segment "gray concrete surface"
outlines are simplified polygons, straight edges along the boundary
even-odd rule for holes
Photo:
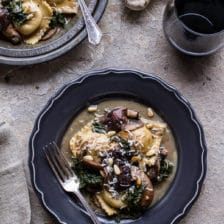
[[[108,67],[127,68],[136,68],[148,72],[154,73],[177,88],[191,103],[203,125],[205,132],[208,148],[208,174],[201,195],[187,216],[180,224],[224,224],[224,180],[223,176],[224,166],[224,96],[224,50],[206,58],[192,58],[181,55],[169,46],[164,37],[162,30],[162,14],[166,1],[153,0],[147,10],[141,13],[132,13],[124,8],[122,1],[109,0],[109,4],[100,24],[104,34],[102,43],[96,47],[90,45],[85,41],[65,55],[53,61],[37,65],[25,67],[16,67],[0,65],[0,120],[5,120],[13,131],[18,143],[15,147],[14,159],[23,160],[26,166],[28,154],[28,141],[35,119],[47,100],[58,88],[86,71]],[[31,223],[36,224],[50,224],[55,222],[42,207],[35,194],[30,184],[29,176],[27,171],[27,179],[29,186],[32,216]]]

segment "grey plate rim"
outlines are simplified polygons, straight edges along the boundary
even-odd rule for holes
[[[66,43],[54,50],[39,55],[28,57],[17,57],[0,55],[0,64],[13,65],[30,65],[37,64],[48,61],[52,60],[64,54],[82,42],[87,36],[87,32],[85,27],[83,27],[83,29],[72,39]],[[109,0],[99,0],[97,4],[93,13],[93,16],[96,22],[99,22],[106,8],[108,1]]]

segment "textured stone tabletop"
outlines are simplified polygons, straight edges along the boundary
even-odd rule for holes
[[[14,138],[13,148],[9,146],[8,150],[12,150],[10,160],[24,161],[31,205],[30,223],[37,224],[47,224],[56,223],[42,207],[31,186],[27,167],[28,149],[28,141],[35,119],[47,100],[58,88],[86,71],[108,67],[123,68],[136,68],[149,73],[154,73],[177,88],[191,103],[204,127],[208,149],[208,171],[201,195],[186,217],[179,223],[184,224],[224,224],[224,180],[223,176],[224,168],[224,73],[224,49],[211,56],[202,58],[191,58],[178,53],[166,42],[162,30],[162,14],[166,1],[153,0],[146,11],[139,13],[132,13],[124,8],[122,1],[110,0],[108,6],[99,24],[103,31],[104,36],[101,44],[96,47],[92,46],[85,41],[65,55],[53,61],[31,66],[17,67],[0,65],[0,121],[6,121]],[[7,166],[7,160],[4,165]]]

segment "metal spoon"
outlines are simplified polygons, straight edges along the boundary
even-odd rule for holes
[[[90,43],[94,45],[98,45],[100,42],[102,37],[102,33],[100,29],[96,23],[89,10],[84,0],[78,0],[78,2],[80,6],[84,19],[88,35],[88,39]]]

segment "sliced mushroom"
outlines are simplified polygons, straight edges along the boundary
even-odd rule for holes
[[[10,23],[5,30],[2,31],[2,33],[6,38],[10,40],[10,42],[14,44],[18,44],[22,41],[22,37],[21,36],[15,29],[11,23]]]
[[[9,15],[8,13],[2,6],[0,2],[0,33],[6,38],[12,42],[13,44],[17,44],[21,42],[22,40],[21,36],[15,29],[11,23],[10,24]]]
[[[132,138],[130,137],[132,137],[130,132],[123,130],[119,132],[118,135],[120,137],[123,139],[128,140]]]
[[[128,123],[126,124],[124,130],[129,131],[133,131],[144,126],[144,123],[140,120],[133,119],[129,119]]]
[[[154,191],[153,186],[150,180],[146,174],[142,171],[140,171],[144,174],[143,176],[143,180],[142,180],[145,185],[146,183],[146,187],[144,191],[142,196],[141,205],[143,208],[147,208],[152,202],[154,195]]]
[[[102,170],[103,168],[101,164],[92,160],[91,160],[84,156],[83,158],[83,162],[88,165],[95,169]]]
[[[1,0],[0,2],[0,32],[6,29],[9,23],[10,23],[9,16],[7,12],[3,7],[1,4]]]
[[[151,167],[150,167],[149,171],[147,173],[148,177],[149,175],[150,180],[154,181],[153,182],[157,180],[157,176],[159,175],[159,171],[157,166],[156,165]]]
[[[56,26],[55,28],[49,29],[42,38],[41,40],[45,41],[46,40],[50,39],[57,31],[57,30]]]
[[[147,208],[152,202],[154,195],[154,191],[152,183],[148,176],[141,170],[140,170],[136,167],[132,167],[132,169],[131,170],[133,179],[137,180],[140,176],[142,184],[146,186],[142,195],[141,204],[141,205],[143,208]]]
[[[100,122],[106,125],[108,131],[119,131],[123,130],[124,127],[127,122],[127,108],[115,108],[105,116],[104,116],[100,118]]]

